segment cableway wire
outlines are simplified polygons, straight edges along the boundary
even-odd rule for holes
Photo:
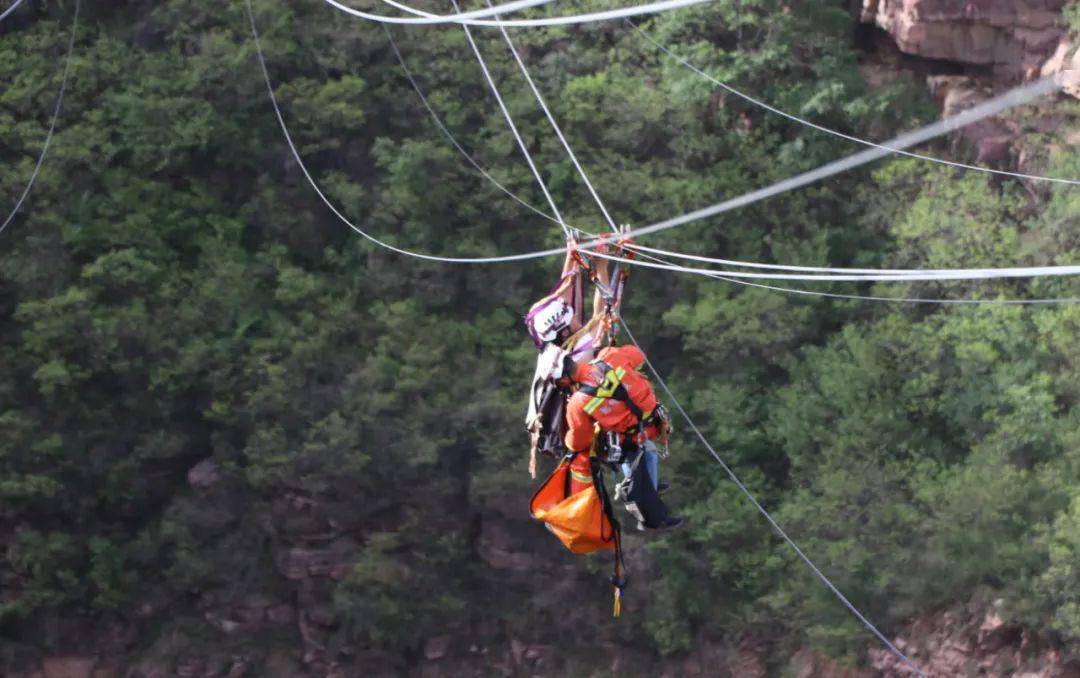
[[[1060,85],[1055,77],[1046,77],[1028,84],[1018,87],[964,111],[950,118],[936,122],[914,131],[900,135],[878,148],[868,149],[776,183],[770,186],[703,208],[631,231],[628,235],[632,237],[654,233],[727,212],[816,182],[834,175],[851,170],[888,155],[898,148],[906,148],[951,132],[978,121],[1060,89]]]
[[[884,150],[891,153],[962,169],[1037,181],[1042,181],[1073,185],[1080,185],[1080,181],[1076,180],[1028,174],[1002,170],[962,163],[911,152],[877,143],[822,126],[811,121],[786,112],[751,96],[731,86],[699,68],[655,39],[628,18],[623,20],[650,43],[689,70],[699,75],[715,85],[753,105],[792,121],[824,133],[867,146]]]
[[[334,0],[324,0],[329,4],[339,10],[362,19],[384,23],[407,24],[423,24],[427,25],[453,23],[482,26],[531,27],[580,24],[657,13],[705,3],[713,0],[662,0],[642,5],[576,15],[530,19],[506,20],[469,19],[451,15],[426,17],[422,16],[409,18],[393,17],[372,14],[353,9]],[[478,10],[477,12],[490,13],[492,10]],[[420,11],[410,9],[414,14]]]
[[[560,127],[552,114],[509,35],[505,27],[500,26],[500,31],[522,73],[535,97],[566,152],[609,225],[612,231],[618,232],[618,227],[605,206],[565,137]],[[491,0],[487,0],[488,5],[491,6]]]
[[[468,42],[477,59],[484,76],[516,140],[518,145],[565,235],[569,238],[571,231],[563,219],[545,183],[528,150],[527,146],[521,136],[506,106],[492,77],[485,61],[473,37],[469,26],[462,25]],[[455,11],[460,11],[457,0],[451,0]]]
[[[288,146],[307,180],[319,197],[340,220],[363,237],[378,245],[404,255],[437,262],[459,264],[511,262],[565,254],[565,248],[560,247],[520,254],[486,257],[446,257],[430,255],[399,248],[370,235],[351,222],[333,204],[321,190],[304,163],[292,139],[273,91],[265,58],[261,48],[253,11],[250,7],[250,0],[246,0],[257,54],[272,105]],[[1009,94],[985,103],[979,110],[970,109],[965,117],[988,115],[995,111],[1015,104],[1017,97],[1007,99]],[[909,141],[912,136],[923,137],[947,132],[943,123],[935,124],[906,136]],[[1023,101],[1035,95],[1029,86],[1018,98]],[[596,246],[597,241],[581,243],[585,250]],[[954,118],[947,121],[949,129],[960,123]],[[723,275],[724,271],[709,271],[705,274],[712,276]],[[806,183],[806,174],[792,178]],[[755,192],[758,196],[775,188],[763,189]],[[643,229],[631,231],[630,235],[640,234]],[[637,260],[629,262],[637,265],[646,265]],[[790,179],[779,184],[788,183],[790,188]],[[1053,270],[1054,266],[1046,269]]]
[[[1039,267],[1018,267],[987,269],[952,269],[933,272],[915,272],[903,274],[860,275],[848,274],[819,274],[813,275],[778,273],[762,273],[726,270],[720,271],[675,265],[638,262],[640,266],[680,272],[706,275],[717,273],[735,278],[780,280],[839,282],[866,282],[871,281],[886,282],[947,281],[1013,278],[1070,276],[1080,274],[1080,265],[1047,266]],[[610,255],[601,254],[594,251],[593,255],[605,258],[616,259]]]
[[[467,21],[491,16],[497,12],[502,13],[511,13],[522,9],[550,3],[554,0],[518,0],[500,5],[494,9],[472,10],[451,15],[438,15],[430,13],[424,13],[421,18],[406,18],[375,15],[348,7],[332,0],[326,0],[330,5],[348,14],[362,18],[385,23],[423,25],[455,24]],[[383,0],[392,6],[411,11],[411,9],[390,0]]]
[[[544,218],[556,223],[560,223],[557,219],[523,199],[513,192],[487,172],[457,140],[443,122],[428,100],[422,89],[409,68],[388,27],[384,25],[383,28],[392,49],[406,77],[412,86],[424,107],[430,114],[435,124],[451,143],[480,174],[506,195],[524,207]]]
[[[40,154],[26,186],[12,210],[5,220],[0,225],[1,234],[19,211],[30,192],[39,174],[53,138],[56,125],[61,109],[67,86],[77,32],[81,0],[76,0],[66,58],[59,91],[50,124]],[[14,7],[8,9],[9,13]]]
[[[645,363],[672,403],[696,435],[702,444],[720,465],[729,477],[782,539],[786,542],[827,588],[843,603],[845,607],[893,653],[920,676],[925,678],[923,671],[917,666],[866,618],[814,563],[782,528],[742,482],[731,468],[715,450],[694,422],[653,365],[620,314],[618,315],[620,323],[633,345],[639,348],[645,356]]]
[[[967,305],[1047,305],[1080,303],[1080,298],[1004,299],[976,299],[966,298],[954,299],[942,298],[892,297],[824,292],[794,288],[788,288],[733,279],[718,273],[701,275],[735,284],[772,291],[805,296],[845,300],[918,304]],[[648,258],[661,263],[670,263],[654,257]]]
[[[334,205],[320,188],[308,169],[293,141],[275,94],[273,88],[258,32],[251,0],[244,0],[250,22],[256,53],[274,112],[288,147],[307,181],[320,199],[339,220],[359,235],[374,244],[399,254],[428,261],[451,264],[505,263],[528,260],[561,254],[565,254],[565,247],[519,254],[484,257],[444,257],[417,252],[395,246],[369,234],[351,221]]]
[[[732,279],[718,272],[706,275],[720,281],[793,295],[860,301],[883,301],[897,303],[983,304],[1043,304],[1080,302],[1080,298],[1044,299],[946,299],[899,297],[889,297],[832,293],[824,291],[767,285]],[[406,64],[403,56],[388,28],[383,27],[395,55],[422,104],[427,109],[438,128],[471,165],[493,185],[514,200],[544,218],[557,223],[556,219],[535,206],[528,203],[489,174],[460,143],[438,115]],[[635,243],[633,248],[636,255],[659,263],[672,263],[647,253],[653,252],[665,254],[665,250],[648,247]],[[888,269],[862,269],[869,272],[888,271]],[[781,267],[776,268],[800,270],[807,267]],[[849,269],[856,272],[860,269]]]
[[[0,21],[2,21],[8,17],[12,13],[22,4],[23,4],[24,0],[15,0],[15,2],[10,6],[2,13],[0,13]]]

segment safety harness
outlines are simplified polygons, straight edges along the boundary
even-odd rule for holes
[[[589,363],[603,370],[604,376],[599,385],[581,385],[578,390],[592,397],[583,409],[591,416],[604,404],[605,400],[612,399],[625,405],[638,421],[635,434],[640,434],[646,425],[655,425],[664,437],[664,443],[666,447],[666,435],[670,427],[666,414],[659,405],[655,409],[645,412],[631,399],[622,381],[626,374],[626,369],[622,367],[614,368],[603,360],[595,359]]]
[[[604,481],[603,465],[614,462],[612,451],[621,451],[617,434],[604,439],[598,434],[590,451],[590,476],[571,471],[570,464],[576,453],[566,454],[550,477],[537,490],[530,504],[531,516],[545,522],[551,530],[573,553],[587,553],[599,550],[615,550],[613,572],[609,580],[614,588],[614,616],[620,616],[622,592],[628,583],[623,558],[620,526]],[[617,307],[623,293],[628,273],[622,263],[617,263],[609,281],[599,279],[586,254],[574,248],[575,267],[549,295],[533,306],[525,320],[538,349],[545,343],[531,323],[546,307],[574,286],[570,293],[579,319],[583,301],[581,273],[586,270],[604,300],[605,310],[583,324],[578,331],[557,342],[573,358],[612,343],[616,331]],[[549,454],[559,449],[563,452],[564,414],[568,392],[553,387],[539,402],[527,421],[532,438],[531,471],[535,478],[535,457],[538,450]],[[622,380],[626,374],[625,368],[614,369],[604,361],[592,360],[605,376],[599,386],[581,386],[581,390],[592,397],[584,410],[591,415],[609,398],[625,404],[637,419],[636,433],[641,433],[644,425],[654,423],[654,411],[644,412],[631,400]],[[571,479],[593,487],[570,495]],[[623,249],[623,256],[632,257],[632,252]],[[634,468],[643,456],[639,453]]]

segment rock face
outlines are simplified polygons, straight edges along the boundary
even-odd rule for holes
[[[1080,53],[1070,41],[1062,10],[1069,0],[855,0],[852,5],[861,24],[876,26],[881,32],[874,41],[877,54],[862,67],[872,87],[891,81],[890,71],[911,70],[911,63],[903,64],[903,59],[920,61],[916,73],[927,76],[927,83],[947,118],[1022,82],[1046,76],[1057,76],[1064,93],[1080,99]],[[1005,118],[990,118],[964,128],[958,136],[974,147],[976,164],[1007,165],[1021,172],[1040,173],[1040,167],[1025,167],[1028,154],[1016,144],[1022,133],[1016,121]],[[884,50],[881,42],[891,43]],[[897,56],[887,56],[890,50]]]
[[[1001,600],[990,603],[973,601],[967,608],[915,622],[892,642],[919,666],[929,678],[975,675],[986,676],[1011,675],[1029,678],[1080,678],[1080,667],[1067,660],[1059,649],[1042,643],[1022,628],[1008,624],[1000,617]],[[869,654],[875,675],[892,676],[914,676],[914,672],[884,648],[872,648]]]
[[[1061,11],[1068,0],[862,0],[860,19],[863,23],[875,24],[890,34],[902,52],[924,58],[988,68],[996,81],[1013,83],[1039,75],[1043,66],[1059,48],[1067,34]]]
[[[1064,91],[1075,98],[1080,98],[1080,45],[1074,45],[1067,39],[1062,39],[1054,53],[1048,61],[1041,67],[1041,76],[1058,75]]]

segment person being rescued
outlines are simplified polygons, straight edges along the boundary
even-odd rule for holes
[[[572,453],[571,467],[570,496],[592,484],[592,463],[606,461],[621,469],[626,479],[616,487],[616,498],[624,502],[641,529],[668,529],[683,523],[683,519],[669,515],[658,494],[668,486],[659,482],[659,456],[654,439],[668,435],[667,419],[647,379],[636,371],[645,363],[644,355],[637,347],[597,348],[609,341],[626,277],[625,269],[610,277],[607,258],[590,258],[578,249],[576,239],[568,241],[568,249],[560,280],[553,290],[531,307],[524,321],[539,352],[526,422],[531,438],[530,472],[535,478],[537,451],[556,458]],[[591,319],[584,319],[584,283],[589,278],[596,284]],[[595,251],[602,253],[610,250],[612,243],[604,242]],[[623,248],[629,242],[621,240],[614,247]]]
[[[668,485],[659,481],[659,454],[655,440],[668,433],[667,415],[657,399],[647,378],[638,371],[645,364],[645,355],[636,345],[601,348],[595,360],[578,362],[566,355],[556,382],[575,391],[567,404],[565,445],[574,455],[570,462],[570,495],[592,486],[592,464],[602,461],[618,466],[626,478],[616,486],[615,495],[638,521],[638,530],[676,528],[684,523],[684,518],[671,515],[659,495]]]

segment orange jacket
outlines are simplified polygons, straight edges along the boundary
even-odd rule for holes
[[[567,430],[565,441],[568,448],[576,452],[587,450],[593,441],[594,421],[606,432],[624,433],[638,424],[638,419],[627,405],[613,398],[601,398],[579,391],[570,398],[567,408]],[[634,345],[601,349],[596,359],[606,363],[614,370],[622,369],[624,373],[619,380],[633,403],[646,415],[657,407],[657,399],[647,379],[635,371],[645,360],[644,354]],[[579,384],[598,387],[603,384],[606,376],[599,364],[578,363],[573,380]],[[646,437],[651,438],[656,436],[658,430],[650,426],[645,429]]]

